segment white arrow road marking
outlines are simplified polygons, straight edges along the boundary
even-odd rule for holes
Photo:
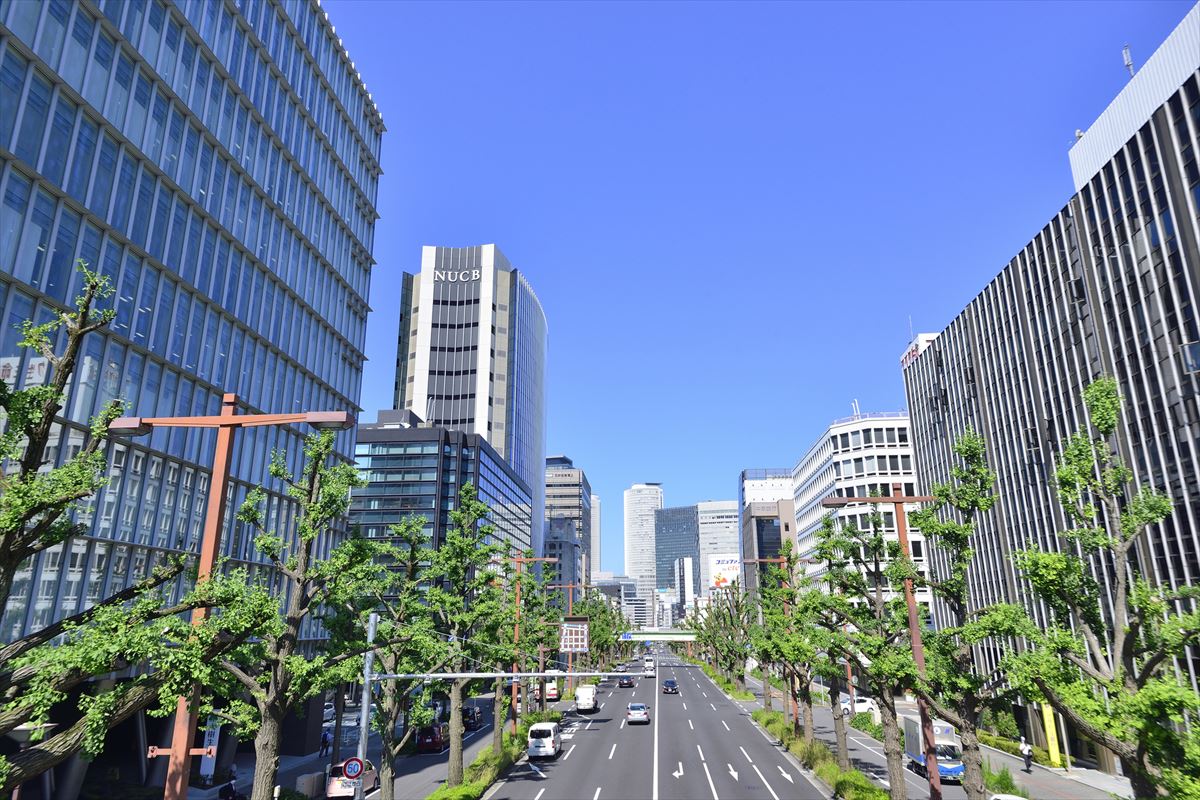
[[[545,788],[543,787],[535,796],[534,800],[540,800],[541,796],[545,792]]]
[[[775,793],[773,789],[765,780],[765,778],[759,770],[757,766],[752,765],[754,770],[758,775],[760,779],[766,787],[770,793],[774,800],[780,800],[779,796]]]
[[[689,719],[688,718],[689,728],[694,731],[694,727],[691,720]]]
[[[701,748],[699,744],[697,744],[696,747],[697,749],[702,762],[706,761],[705,760],[704,755]]]
[[[611,760],[615,751],[616,744],[615,742],[610,750],[610,753],[608,757],[609,760]]]
[[[743,747],[739,746],[739,748],[743,754],[752,765],[753,761],[746,751],[745,751]]]
[[[529,762],[530,769],[540,777],[545,779],[545,774],[539,769],[531,762]]]
[[[736,782],[738,779],[738,775],[737,771],[733,768],[731,764],[727,763],[727,768],[728,766],[729,773],[733,778]]]
[[[711,792],[714,800],[719,800],[718,796],[706,763],[702,763]]]
[[[564,761],[568,759],[577,745],[573,744],[566,753],[563,757]]]
[[[677,770],[671,774],[677,779],[681,777],[684,773],[681,762],[678,762],[678,766]]]
[[[788,783],[794,783],[794,779],[788,773],[784,771],[782,767],[777,765],[777,767],[782,776],[790,782]]]

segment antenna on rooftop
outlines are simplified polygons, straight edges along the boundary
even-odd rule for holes
[[[861,414],[859,403],[857,399],[853,399],[851,404],[854,414],[855,419],[860,418]]]
[[[1127,43],[1123,48],[1122,52],[1123,56],[1124,64],[1128,71],[1131,77],[1134,76],[1135,72],[1134,64],[1131,56],[1130,47]]]

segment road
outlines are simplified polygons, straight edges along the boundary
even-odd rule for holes
[[[700,669],[661,653],[655,676],[637,677],[635,688],[618,689],[615,680],[602,682],[597,695],[602,704],[595,713],[581,715],[571,710],[564,718],[564,749],[557,759],[518,764],[488,800],[720,800],[815,800],[829,795],[801,775],[791,760],[751,721],[748,710],[728,699]],[[625,725],[626,703],[644,701],[651,707],[651,725]],[[680,684],[680,695],[662,695],[661,682],[673,678]]]

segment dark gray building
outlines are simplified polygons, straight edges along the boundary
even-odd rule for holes
[[[1080,393],[1089,382],[1104,374],[1117,377],[1126,404],[1117,444],[1137,483],[1155,487],[1172,498],[1174,513],[1143,538],[1135,556],[1150,581],[1173,588],[1200,582],[1200,368],[1195,354],[1200,331],[1196,305],[1200,292],[1200,168],[1200,6],[1196,6],[1075,145],[1069,156],[1078,193],[939,335],[922,334],[902,358],[921,488],[950,479],[953,441],[970,425],[985,436],[990,464],[997,474],[998,504],[979,520],[969,591],[973,608],[996,602],[1018,602],[1044,623],[1050,611],[1035,600],[1012,561],[1013,552],[1034,545],[1050,552],[1073,547],[1061,534],[1068,524],[1051,482],[1064,437],[1087,426]],[[1092,568],[1104,596],[1111,596],[1111,564],[1095,561]],[[1195,652],[1179,666],[1196,689],[1200,660]],[[1069,749],[1108,764],[1107,756],[1080,740]],[[932,573],[944,576],[947,567],[939,549],[931,547]],[[982,648],[980,657],[993,667],[1001,654]],[[945,612],[934,603],[934,625]]]
[[[693,589],[696,596],[700,595],[699,516],[697,505],[655,509],[655,543],[656,589],[676,589],[675,563],[678,558],[692,557]]]
[[[586,578],[594,571],[592,563],[592,529],[593,521],[591,488],[585,472],[574,465],[571,459],[563,455],[547,457],[545,464],[545,517],[548,528],[557,520],[568,520],[573,527],[580,546],[581,562],[579,577]],[[546,555],[552,555],[547,548]]]
[[[480,499],[492,509],[488,521],[495,529],[495,538],[516,554],[529,548],[532,517],[531,491],[518,474],[490,445],[482,435],[422,425],[409,413],[382,409],[377,423],[360,424],[355,452],[356,464],[368,485],[354,490],[350,521],[367,537],[388,538],[388,526],[411,516],[423,516],[432,547],[440,547],[451,524],[449,512],[457,507],[460,488],[468,482],[476,487]]]

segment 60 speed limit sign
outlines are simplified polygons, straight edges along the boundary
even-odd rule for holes
[[[362,760],[356,757],[352,757],[345,762],[343,766],[343,776],[352,780],[360,778],[363,774],[364,764]]]

